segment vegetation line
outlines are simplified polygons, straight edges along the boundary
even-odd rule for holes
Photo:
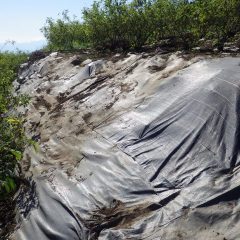
[[[139,49],[146,45],[157,44],[159,43],[176,48],[190,49],[199,44],[199,40],[203,38],[212,40],[213,45],[221,51],[225,42],[233,38],[235,34],[240,31],[240,0],[134,0],[130,1],[122,0],[99,0],[94,3],[91,8],[84,9],[82,21],[69,17],[68,11],[62,12],[62,18],[55,20],[48,18],[45,25],[42,30],[48,42],[48,49],[53,50],[76,50],[81,48],[90,47],[103,50],[106,49],[114,50],[119,49],[124,50],[135,49]],[[237,43],[240,48],[240,35]]]
[[[6,200],[16,189],[17,183],[16,179],[18,179],[20,172],[20,168],[17,168],[19,162],[22,158],[22,154],[26,145],[31,141],[25,137],[23,126],[23,120],[21,116],[16,112],[17,107],[24,105],[25,106],[28,102],[28,97],[24,95],[14,96],[12,83],[17,76],[19,65],[27,60],[27,54],[20,52],[15,53],[5,52],[0,52],[0,200]]]

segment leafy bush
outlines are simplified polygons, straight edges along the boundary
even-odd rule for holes
[[[193,23],[192,31],[197,34],[197,39],[204,38],[211,39],[215,40],[217,46],[222,49],[224,42],[229,38],[236,34],[240,29],[240,4],[239,0],[231,0],[227,1],[223,0],[197,0],[192,3],[192,9],[191,18],[194,24]]]
[[[62,18],[55,21],[51,18],[47,18],[46,25],[41,29],[44,34],[44,35],[48,41],[48,48],[51,50],[57,49],[58,50],[72,50],[81,47],[83,43],[84,43],[88,42],[86,38],[87,38],[85,31],[84,25],[82,24],[78,21],[74,19],[72,20],[68,15],[68,11],[64,11],[62,14]]]
[[[3,52],[5,53],[0,53],[0,198],[4,197],[14,190],[15,190],[16,184],[15,179],[18,174],[16,171],[16,167],[21,159],[24,148],[28,141],[24,134],[23,125],[21,117],[16,113],[16,108],[21,105],[26,105],[29,99],[25,96],[14,96],[12,92],[12,81],[16,78],[19,65],[23,62],[27,60],[27,55],[21,52],[15,53]]]
[[[227,39],[240,31],[240,0],[195,0],[190,1],[186,0],[134,0],[130,1],[122,0],[100,0],[93,3],[91,8],[83,10],[83,21],[71,20],[67,12],[63,13],[62,18],[55,21],[52,19],[47,19],[46,25],[42,30],[48,42],[50,48],[60,50],[68,50],[80,48],[82,46],[91,46],[102,49],[115,49],[119,48],[124,49],[136,49],[141,47],[145,44],[150,44],[157,43],[163,39],[171,39],[176,47],[183,47],[187,49],[197,44],[198,40],[202,38],[214,39],[219,49]]]
[[[128,18],[126,0],[117,1],[105,0],[107,1],[95,2],[92,7],[92,8],[84,11],[83,15],[88,31],[89,35],[89,39],[92,43],[94,47],[103,48],[108,48],[113,49],[121,47],[125,49],[129,46],[129,40],[127,36],[128,31],[127,20]]]

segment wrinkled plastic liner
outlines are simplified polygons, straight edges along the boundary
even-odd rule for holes
[[[79,147],[83,156],[81,160],[74,170],[75,181],[59,170],[35,178],[38,204],[21,224],[15,235],[15,239],[24,240],[37,239],[41,240],[110,239],[240,239],[240,205],[239,201],[240,193],[240,177],[239,162],[240,138],[239,134],[240,114],[240,58],[228,58],[202,61],[194,64],[171,77],[163,79],[159,87],[139,104],[129,110],[108,119],[86,134]]]

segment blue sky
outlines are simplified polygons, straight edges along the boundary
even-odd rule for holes
[[[1,1],[0,8],[0,42],[3,42],[7,40],[14,40],[17,42],[29,42],[36,41],[44,39],[40,29],[44,24],[47,17],[57,18],[59,13],[65,10],[69,10],[71,15],[75,15],[80,18],[82,9],[85,7],[90,7],[94,0],[28,0],[5,0]]]

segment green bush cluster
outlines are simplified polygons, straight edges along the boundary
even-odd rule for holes
[[[64,11],[62,14],[62,18],[59,19],[55,21],[51,18],[47,18],[46,23],[46,25],[42,28],[42,32],[43,32],[48,42],[47,50],[69,50],[78,49],[87,45],[89,41],[86,37],[86,29],[84,25],[74,18],[72,20],[68,15],[68,11]]]
[[[16,182],[15,180],[18,175],[16,167],[21,159],[23,150],[25,146],[29,140],[25,136],[23,128],[23,121],[17,113],[16,108],[21,105],[26,105],[28,101],[28,97],[23,95],[21,96],[14,96],[13,93],[12,81],[16,78],[19,66],[23,62],[27,61],[27,54],[19,52],[18,53],[0,52],[0,199],[5,197],[10,193],[16,188]]]
[[[50,50],[71,50],[80,48],[84,46],[90,46],[102,49],[137,49],[146,44],[155,44],[160,42],[164,39],[169,39],[168,45],[170,43],[176,47],[182,47],[188,49],[196,45],[201,38],[213,39],[217,47],[221,49],[224,42],[235,34],[240,30],[240,0],[194,0],[190,1],[186,0],[134,0],[130,1],[122,0],[101,0],[95,2],[92,7],[83,11],[83,19],[81,22],[75,19],[70,19],[66,11],[61,19],[55,20],[48,18],[46,24],[42,30],[48,42]]]

